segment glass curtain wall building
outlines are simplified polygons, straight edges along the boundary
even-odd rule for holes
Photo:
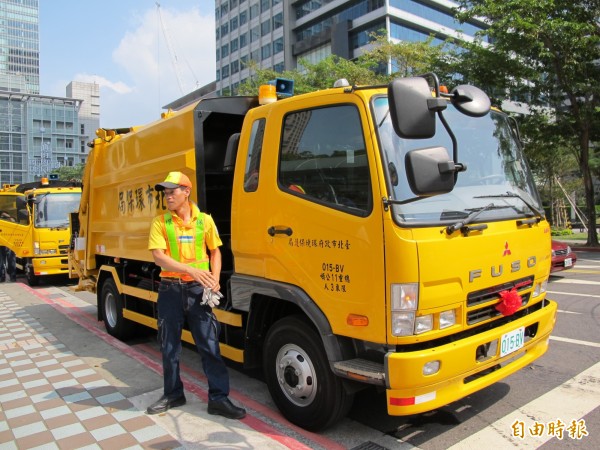
[[[99,89],[97,85],[73,82],[67,88],[66,97],[55,97],[40,95],[39,71],[39,0],[0,0],[0,186],[7,184],[17,184],[37,180],[41,177],[46,177],[59,166],[73,166],[86,161],[89,148],[85,144],[95,137],[95,131],[99,126]]]
[[[422,41],[433,35],[435,44],[451,37],[461,40],[472,40],[476,32],[486,27],[482,21],[462,24],[455,20],[452,11],[458,4],[448,0],[215,0],[216,36],[216,69],[217,91],[223,95],[235,94],[240,82],[251,76],[247,65],[250,60],[260,68],[271,68],[279,72],[297,68],[302,58],[314,64],[332,54],[349,59],[355,58],[368,48],[371,34],[384,29],[389,39],[407,41]]]
[[[0,4],[0,90],[38,94],[40,90],[39,75],[39,39],[38,0],[2,0]]]

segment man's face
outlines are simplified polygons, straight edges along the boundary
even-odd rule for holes
[[[179,187],[171,189],[164,189],[164,193],[168,209],[171,211],[175,211],[181,207],[186,202],[189,195],[190,188],[188,187],[179,186]]]

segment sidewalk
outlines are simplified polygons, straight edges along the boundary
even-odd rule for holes
[[[94,334],[67,319],[54,309],[36,300],[30,288],[20,283],[1,283],[0,288],[0,449],[69,449],[74,448],[105,449],[264,448],[268,449],[297,448],[310,448],[296,441],[294,445],[283,445],[267,433],[261,433],[239,421],[207,415],[205,402],[191,392],[187,392],[188,405],[154,416],[144,414],[145,407],[161,395],[161,376],[152,373],[152,390],[127,398],[122,392],[136,393],[141,387],[117,378],[108,380],[106,372],[99,366],[113,364],[113,359],[120,359],[120,364],[128,366],[143,386],[148,386],[149,375],[142,372],[135,362],[127,363],[127,355],[114,348],[97,347],[107,344],[94,339]],[[91,355],[107,355],[102,364],[89,365],[89,355],[79,356],[44,327],[35,315],[56,323],[60,335],[68,326],[81,348],[89,348],[82,341],[88,339]],[[116,353],[116,357],[108,356],[110,352]]]

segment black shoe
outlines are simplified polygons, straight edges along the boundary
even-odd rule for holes
[[[181,406],[186,404],[186,399],[184,395],[176,399],[170,400],[163,395],[158,401],[151,405],[147,408],[146,413],[151,415],[153,414],[157,414],[165,412],[171,408]]]
[[[208,413],[212,415],[220,415],[232,419],[241,419],[245,417],[246,413],[245,409],[236,406],[227,398],[221,401],[209,401],[208,406]]]

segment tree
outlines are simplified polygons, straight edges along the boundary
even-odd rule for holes
[[[489,18],[489,27],[485,32],[494,47],[486,47],[480,39],[457,56],[468,70],[467,75],[473,78],[489,73],[498,93],[502,91],[521,96],[531,107],[552,107],[555,121],[548,123],[547,131],[550,136],[559,136],[565,148],[573,149],[584,184],[588,225],[587,245],[598,246],[593,171],[599,172],[591,143],[598,140],[600,124],[600,17],[600,2],[596,0],[458,0],[461,5],[459,19],[464,20],[475,17]],[[553,153],[556,147],[554,140],[546,149]],[[485,70],[474,71],[473,64],[480,64]],[[475,58],[482,55],[486,56],[475,63]]]
[[[335,81],[344,78],[352,85],[372,85],[387,84],[392,78],[411,76],[434,71],[439,72],[443,58],[443,45],[431,45],[433,37],[424,42],[389,42],[385,36],[380,33],[373,33],[371,37],[371,49],[352,61],[333,55],[313,64],[305,60],[300,60],[301,69],[278,73],[270,69],[260,69],[257,63],[251,61],[248,65],[253,76],[240,85],[239,93],[243,95],[256,95],[261,84],[265,84],[276,78],[284,78],[294,80],[294,94],[300,94],[333,87]]]
[[[54,173],[58,174],[60,180],[68,181],[73,180],[83,180],[83,173],[85,168],[85,164],[81,163],[74,166],[62,166],[55,170],[54,169]]]

